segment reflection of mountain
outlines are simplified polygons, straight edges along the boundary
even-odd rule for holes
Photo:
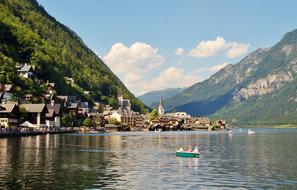
[[[179,111],[185,111],[193,115],[210,115],[216,118],[223,118],[235,124],[257,124],[261,125],[278,124],[297,124],[297,109],[296,111],[297,100],[297,29],[284,35],[280,42],[270,48],[264,49],[259,49],[250,54],[234,65],[228,65],[216,73],[207,80],[197,83],[186,89],[179,94],[164,101],[166,111],[175,109]]]

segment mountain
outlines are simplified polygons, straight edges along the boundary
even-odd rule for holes
[[[280,42],[270,48],[256,50],[248,55],[235,65],[228,65],[216,73],[207,80],[194,84],[179,94],[165,101],[165,109],[170,110],[174,109],[182,111],[186,111],[193,115],[207,115],[213,118],[222,118],[234,124],[263,125],[297,124],[297,33],[297,29],[284,35]]]
[[[44,81],[48,80],[55,83],[58,94],[71,95],[77,95],[92,102],[97,101],[112,105],[117,105],[117,95],[119,92],[123,93],[125,98],[129,98],[133,109],[137,111],[143,111],[146,109],[143,103],[136,98],[127,89],[124,85],[111,71],[98,56],[87,47],[77,34],[64,25],[57,21],[51,16],[34,0],[0,0],[0,81],[6,83],[11,83],[15,84],[16,88],[15,92],[17,96],[22,96],[27,93],[31,93],[35,96],[42,95],[43,89]],[[35,68],[37,77],[34,79],[24,80],[16,77],[14,66],[29,62]],[[70,77],[74,79],[76,85],[70,85],[65,82],[64,77]],[[84,91],[90,91],[90,95],[84,95]]]
[[[159,104],[160,96],[162,96],[164,100],[172,97],[180,93],[184,89],[180,88],[169,88],[167,89],[154,91],[146,93],[138,97],[145,105],[151,106],[157,104],[157,105]]]

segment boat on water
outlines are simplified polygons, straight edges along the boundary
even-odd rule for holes
[[[157,129],[159,130],[155,129],[156,134],[157,133],[159,133],[163,130],[161,129]]]
[[[176,151],[176,156],[183,157],[194,157],[198,158],[200,154],[199,152],[197,153],[198,152],[194,152],[180,151]]]
[[[254,134],[255,132],[249,129],[248,130],[248,134]]]

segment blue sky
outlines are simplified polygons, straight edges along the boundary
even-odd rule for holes
[[[210,0],[200,1],[164,0],[160,1],[154,0],[147,1],[131,0],[122,1],[106,0],[37,0],[54,17],[77,33],[89,47],[100,56],[111,69],[126,85],[136,96],[145,92],[170,87],[184,87],[205,79],[227,64],[233,64],[237,62],[253,50],[263,47],[270,47],[280,40],[283,34],[297,28],[297,1],[291,0],[284,1],[252,0],[248,1],[228,0],[214,1]]]

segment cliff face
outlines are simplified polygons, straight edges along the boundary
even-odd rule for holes
[[[22,96],[23,94],[30,93],[37,97],[43,94],[41,87],[42,81],[48,80],[55,83],[58,94],[77,95],[89,101],[97,101],[112,105],[116,105],[117,101],[117,94],[120,92],[124,94],[125,98],[129,98],[132,104],[133,109],[139,111],[144,111],[145,107],[143,103],[137,99],[111,71],[99,57],[89,49],[77,35],[76,33],[57,21],[52,17],[34,0],[0,0],[0,81],[2,82],[15,84],[17,91],[17,95]],[[21,80],[16,77],[14,66],[27,62],[36,68],[37,79],[27,80]],[[76,85],[69,85],[64,79],[64,77],[70,77],[74,79]],[[91,92],[86,96],[83,91]]]
[[[297,113],[296,109],[297,89],[296,77],[297,71],[297,30],[287,33],[274,47],[263,49],[259,49],[245,57],[241,61],[234,65],[228,65],[216,73],[207,80],[196,84],[186,89],[181,93],[165,102],[166,108],[168,110],[174,109],[186,111],[193,115],[208,115],[215,118],[224,118],[236,124],[263,124],[267,125],[272,124],[297,123],[296,117]]]

